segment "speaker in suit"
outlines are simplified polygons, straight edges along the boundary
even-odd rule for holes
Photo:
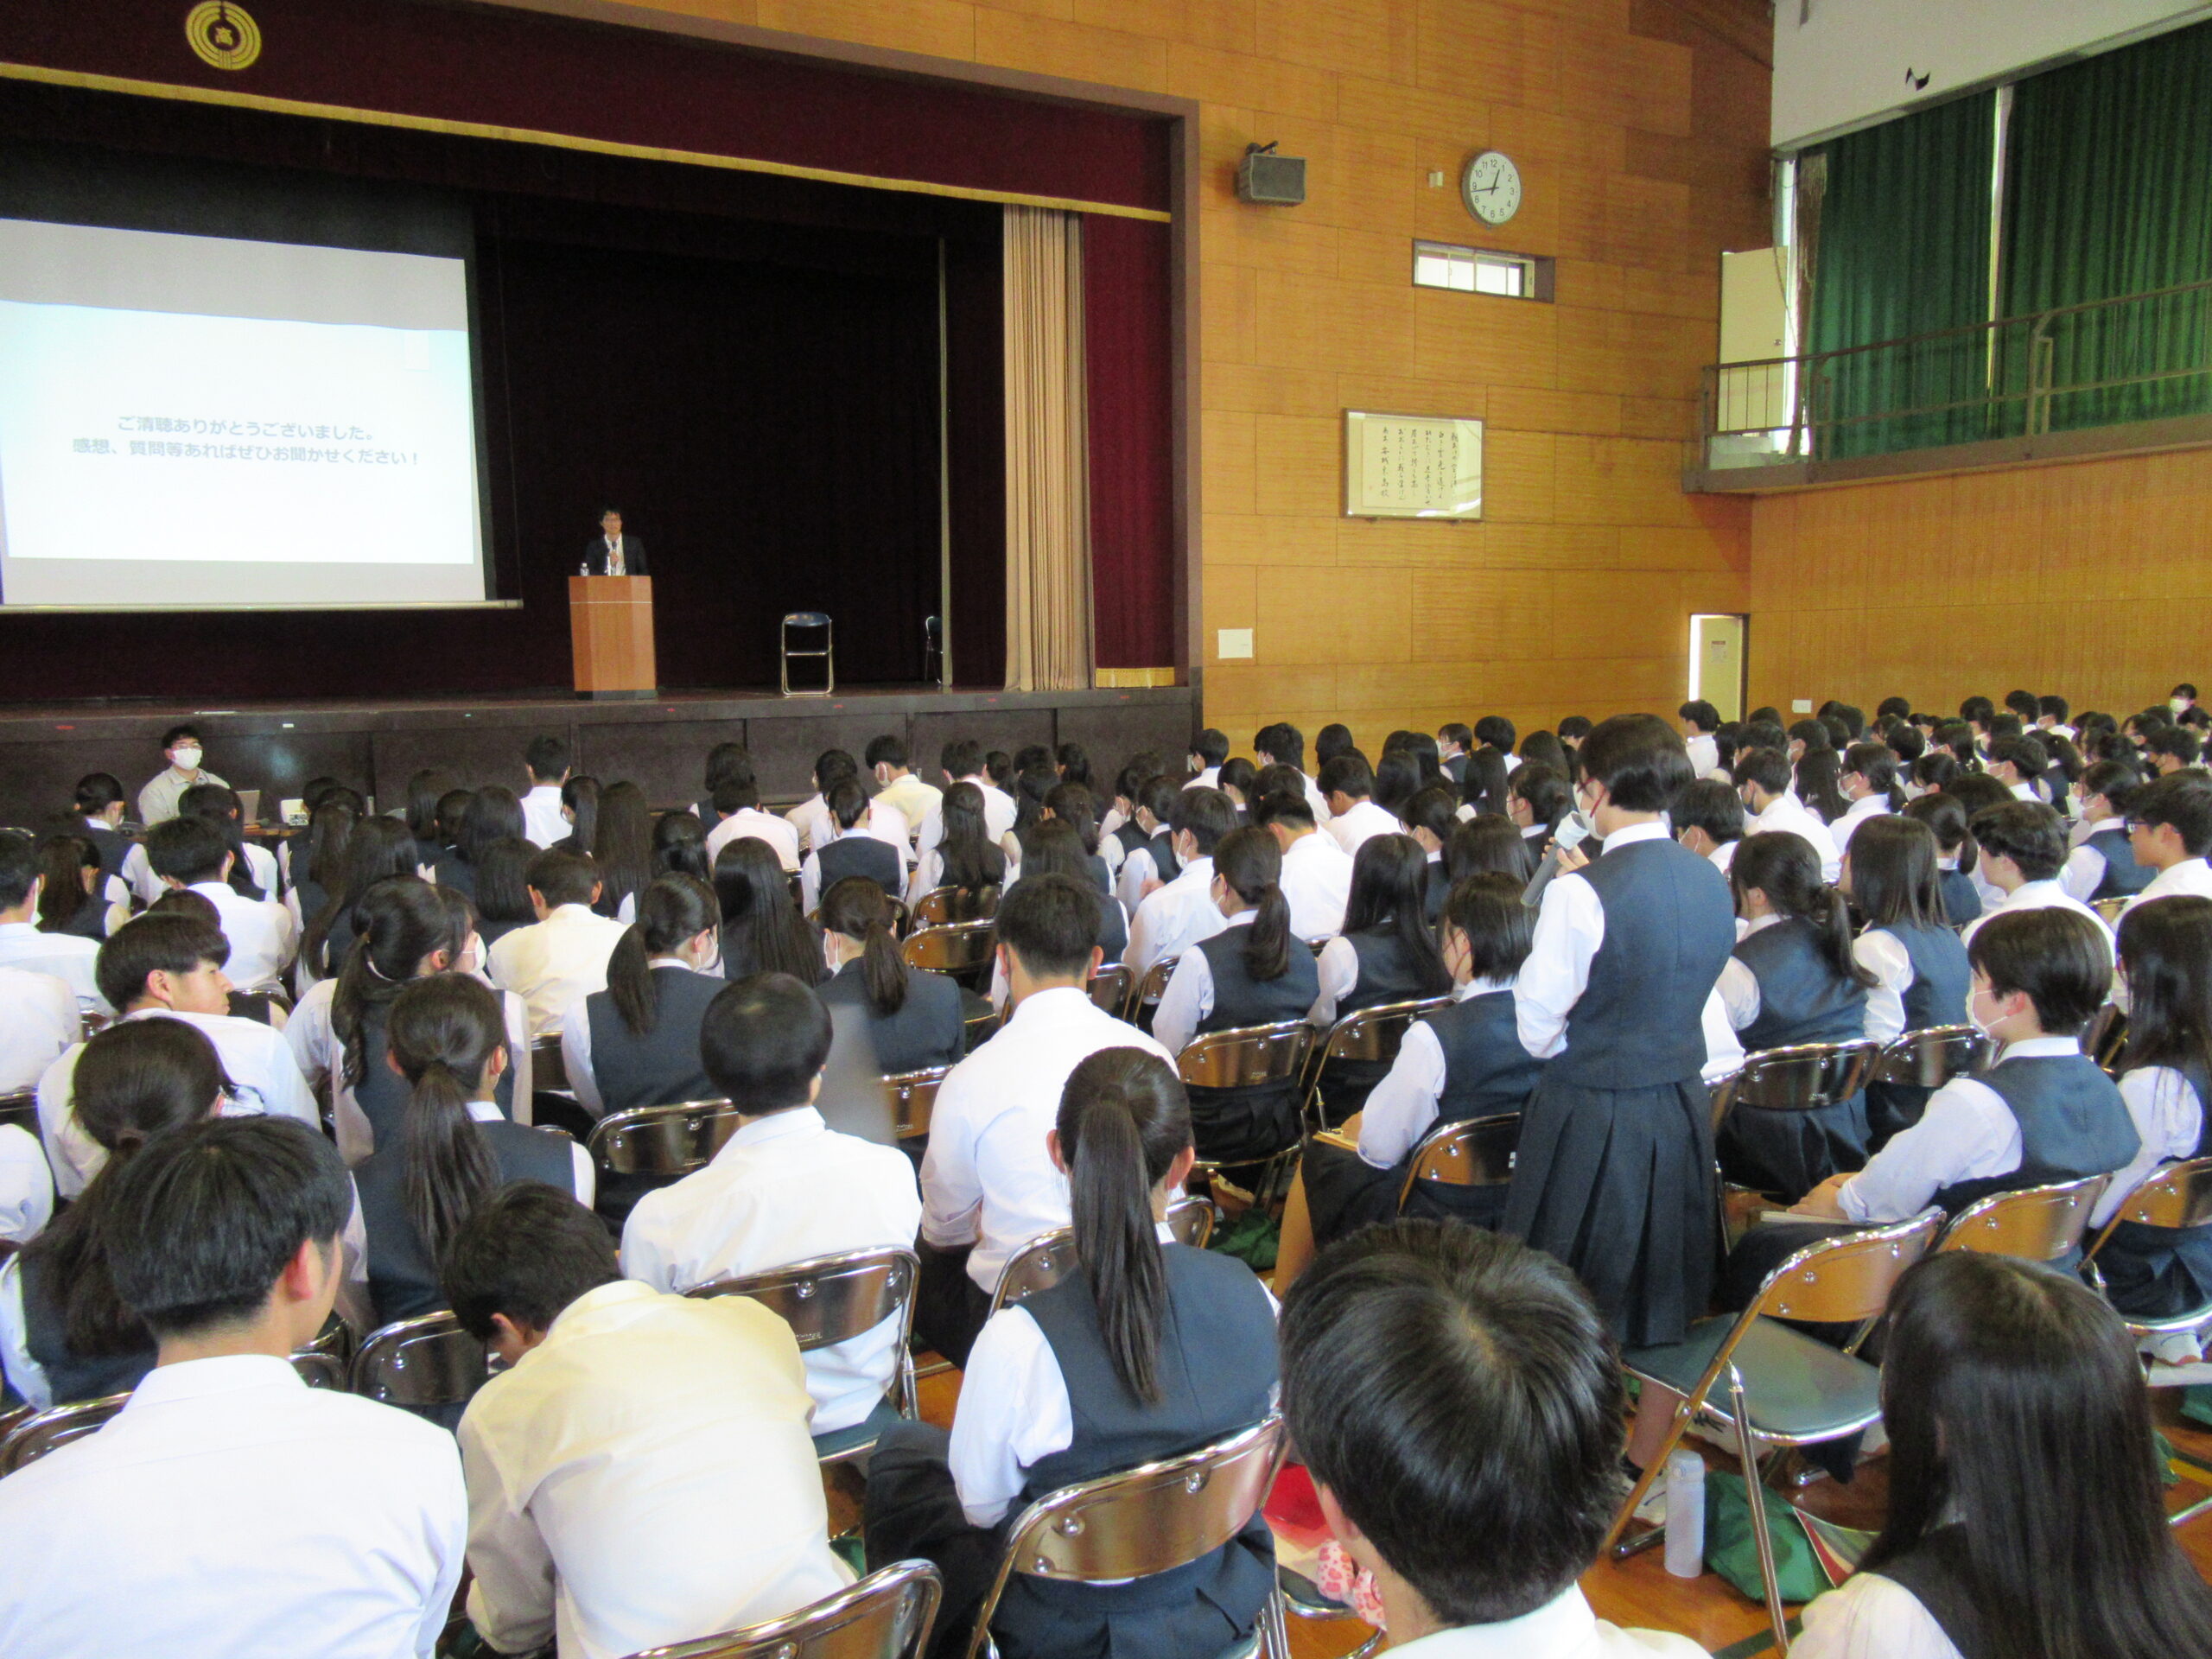
[[[617,537],[621,549],[623,569],[620,574],[639,577],[649,574],[645,545],[640,537],[623,535]],[[613,544],[607,537],[594,537],[587,546],[585,556],[588,575],[608,575]]]

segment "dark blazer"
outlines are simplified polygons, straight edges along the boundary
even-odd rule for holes
[[[625,574],[632,575],[645,575],[650,573],[644,543],[641,537],[626,532],[623,540]],[[588,575],[606,575],[608,551],[605,537],[594,537],[587,545],[585,555]]]

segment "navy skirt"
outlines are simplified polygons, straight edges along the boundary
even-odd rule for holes
[[[1863,1091],[1835,1105],[1803,1112],[1774,1112],[1739,1106],[1730,1112],[1718,1135],[1718,1152],[1723,1173],[1727,1180],[1792,1205],[1834,1174],[1856,1173],[1867,1162],[1870,1135],[1866,1094]]]

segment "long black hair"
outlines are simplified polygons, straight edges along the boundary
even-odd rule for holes
[[[1777,917],[1804,921],[1814,929],[1821,957],[1838,977],[1863,987],[1877,983],[1876,976],[1855,962],[1847,903],[1840,891],[1821,880],[1819,855],[1803,837],[1787,831],[1754,833],[1738,842],[1728,874],[1740,915],[1745,894],[1753,888],[1763,893]]]
[[[1246,970],[1255,981],[1268,982],[1281,978],[1289,970],[1291,939],[1287,902],[1281,889],[1281,849],[1271,830],[1258,826],[1243,826],[1224,835],[1214,850],[1214,872],[1241,901],[1257,909],[1243,950]]]
[[[295,884],[309,880],[327,894],[343,882],[347,868],[347,847],[360,814],[356,809],[349,790],[327,798],[313,809],[304,845],[304,863],[296,849],[291,870]]]
[[[862,975],[868,1001],[876,1016],[888,1018],[904,1007],[907,990],[905,963],[891,930],[892,913],[888,899],[880,886],[868,878],[855,876],[837,880],[822,897],[818,915],[823,928],[863,944]]]
[[[327,888],[327,897],[321,910],[308,922],[300,950],[300,958],[317,976],[328,976],[332,968],[326,957],[330,932],[341,918],[351,913],[372,886],[394,876],[415,876],[420,862],[416,840],[403,820],[372,816],[357,822],[348,835],[342,881]]]
[[[775,849],[753,836],[738,836],[724,844],[715,860],[714,886],[722,924],[721,942],[726,976],[733,980],[760,973],[779,972],[791,975],[810,987],[820,984],[827,975],[817,937],[799,912]]]
[[[43,883],[37,906],[37,927],[41,931],[57,932],[67,930],[86,906],[102,904],[102,862],[99,847],[86,835],[66,831],[48,836],[39,847],[40,865]],[[93,872],[93,880],[88,888],[86,872]]]
[[[1542,761],[1525,760],[1513,774],[1509,787],[1509,798],[1518,798],[1529,807],[1533,826],[1541,825],[1548,834],[1553,834],[1573,809],[1573,793],[1566,772]]]
[[[2120,957],[2128,988],[2129,1004],[2123,1071],[2158,1065],[2190,1070],[2198,1077],[2212,1076],[2212,898],[2184,894],[2130,908],[2122,917],[2118,931]]]
[[[1087,785],[1063,782],[1046,793],[1043,804],[1052,818],[1069,823],[1076,830],[1087,856],[1097,853],[1100,840],[1094,794]]]
[[[601,786],[597,778],[588,774],[573,774],[560,785],[562,805],[567,811],[571,829],[566,839],[569,850],[591,855],[596,837]]]
[[[1536,861],[1531,841],[1509,819],[1485,813],[1457,824],[1445,848],[1446,879],[1455,884],[1471,875],[1484,872],[1499,872],[1516,877],[1524,886],[1534,877]]]
[[[941,809],[944,833],[938,849],[942,863],[940,884],[970,892],[1002,882],[1007,861],[1003,850],[988,833],[984,798],[979,787],[971,782],[953,783],[945,791]]]
[[[1840,791],[1840,763],[1834,749],[1808,744],[1794,766],[1793,777],[1801,802],[1817,813],[1824,823],[1835,823],[1848,813],[1851,805]]]
[[[595,910],[610,918],[617,915],[624,899],[641,893],[654,878],[652,816],[644,792],[635,783],[620,781],[604,787],[600,797],[594,835],[589,851],[601,875],[601,891]]]
[[[442,843],[438,810],[445,796],[455,789],[455,779],[446,771],[427,767],[414,773],[408,781],[404,820],[411,834],[426,847],[435,848]]]
[[[537,919],[528,886],[528,868],[540,849],[523,836],[501,837],[483,849],[474,868],[474,891],[476,907],[482,919],[496,923],[526,925]]]
[[[1356,854],[1342,931],[1346,934],[1373,932],[1386,935],[1396,942],[1405,964],[1420,982],[1419,996],[1435,996],[1448,991],[1451,982],[1435,938],[1426,920],[1425,899],[1428,868],[1427,857],[1419,843],[1408,836],[1389,834],[1369,836]]]
[[[430,1262],[440,1261],[445,1246],[477,1205],[498,1183],[498,1166],[486,1138],[467,1109],[478,1095],[493,1056],[506,1045],[505,1020],[498,995],[469,975],[435,974],[408,984],[392,1001],[386,1027],[388,1052],[411,1089],[403,1127],[404,1157],[403,1187],[405,1206]]]
[[[1947,925],[1947,913],[1940,890],[1937,839],[1926,823],[1912,817],[1884,814],[1861,823],[1851,839],[1846,858],[1852,897],[1871,927]]]
[[[455,937],[453,916],[431,885],[412,876],[389,878],[372,887],[354,910],[358,934],[338,976],[330,1007],[331,1027],[343,1050],[343,1081],[358,1089],[366,1071],[365,1024],[372,1009],[390,1006],[407,984],[417,977],[424,960],[443,950],[450,961],[467,942]]]
[[[107,1153],[106,1161],[84,1190],[25,1249],[64,1297],[64,1336],[70,1351],[83,1356],[124,1354],[151,1345],[153,1339],[139,1319],[120,1300],[109,1273],[105,1239],[118,1219],[110,1204],[118,1173],[151,1137],[213,1116],[221,1096],[232,1087],[211,1041],[199,1028],[182,1020],[150,1019],[120,1021],[93,1034],[79,1056],[73,1083],[74,1115],[85,1132]]]
[[[1166,1300],[1164,1265],[1157,1234],[1153,1195],[1192,1141],[1192,1118],[1184,1086],[1170,1065],[1145,1050],[1115,1046],[1093,1052],[1073,1068],[1063,1089],[1055,1128],[1070,1184],[1074,1248],[1090,1287],[1108,1352],[1123,1388],[1141,1401],[1154,1404],[1161,1398],[1157,1363]]]
[[[482,851],[499,838],[526,836],[526,819],[518,795],[503,785],[487,785],[475,791],[462,815],[455,852],[463,861],[474,865]]]
[[[1926,1547],[1950,1570],[1980,1620],[1989,1659],[2201,1659],[2212,1653],[2212,1594],[2183,1554],[2163,1511],[2160,1458],[2136,1350],[2120,1319],[2094,1292],[2063,1274],[2000,1255],[1961,1251],[1929,1256],[1908,1270],[1891,1296],[1881,1402],[1891,1442],[1889,1519],[1861,1564],[1871,1572]]]
[[[669,955],[697,934],[719,929],[720,912],[715,893],[707,884],[688,874],[659,875],[638,897],[637,918],[617,942],[607,963],[607,984],[614,1007],[626,1028],[634,1035],[645,1035],[657,1026],[658,988],[649,966],[654,958]]]
[[[1902,815],[1926,824],[1936,840],[1940,856],[1956,856],[1958,871],[1970,875],[1978,863],[1979,848],[1970,830],[1970,816],[1965,805],[1955,797],[1943,792],[1922,796],[1908,803]]]

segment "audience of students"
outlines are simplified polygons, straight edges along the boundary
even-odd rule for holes
[[[527,882],[537,923],[509,932],[491,947],[487,967],[493,984],[519,995],[525,1001],[533,1037],[556,1032],[567,1010],[589,994],[606,988],[607,963],[617,943],[627,931],[623,924],[594,911],[603,889],[592,859],[550,849],[537,855],[530,864]]]
[[[571,1001],[559,1020],[564,1073],[580,1106],[592,1117],[643,1106],[707,1099],[716,1093],[700,1066],[699,1036],[708,1007],[722,989],[721,910],[714,891],[692,876],[659,875],[640,896],[638,919],[625,930],[607,958],[604,987]]]

